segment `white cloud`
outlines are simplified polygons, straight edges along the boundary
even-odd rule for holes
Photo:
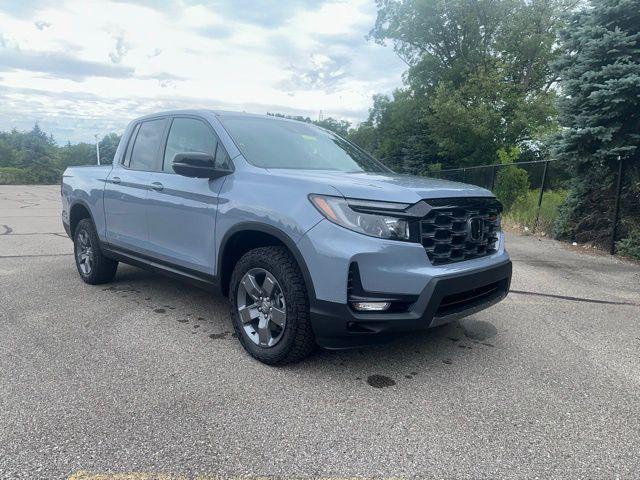
[[[0,12],[0,76],[0,129],[28,128],[37,120],[44,129],[49,128],[60,142],[90,140],[94,133],[105,133],[113,128],[121,129],[134,116],[161,109],[195,107],[300,114],[315,117],[320,109],[326,114],[355,121],[364,119],[374,93],[387,92],[400,85],[403,66],[390,49],[367,42],[364,37],[375,21],[375,8],[371,1],[255,0],[264,8],[249,12],[245,0],[227,0],[214,6],[192,5],[189,0],[173,0],[161,6],[156,2],[108,2],[64,0],[55,4],[18,12],[7,8]]]
[[[38,30],[42,30],[41,31],[51,26],[52,25],[48,22],[40,21],[35,21],[34,24]]]
[[[109,55],[110,60],[114,63],[120,63],[129,50],[130,48],[127,42],[125,41],[124,36],[118,36],[116,39],[116,45],[114,51],[110,52]]]

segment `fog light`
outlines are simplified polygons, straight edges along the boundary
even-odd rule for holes
[[[388,302],[352,302],[351,304],[354,309],[360,311],[384,311],[389,309],[392,303]]]

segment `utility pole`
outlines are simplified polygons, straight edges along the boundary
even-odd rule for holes
[[[99,139],[98,141],[99,135],[95,133],[94,137],[96,140],[96,149],[97,161],[97,165],[100,165],[100,156],[99,143]]]

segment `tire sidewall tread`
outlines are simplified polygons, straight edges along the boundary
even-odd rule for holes
[[[112,281],[116,273],[118,262],[104,256],[100,246],[100,242],[94,225],[91,219],[85,218],[78,222],[74,232],[74,258],[77,270],[82,280],[86,283],[93,285],[103,284]],[[89,275],[84,275],[81,270],[77,260],[78,234],[83,230],[89,234],[89,239],[94,254],[92,270]]]
[[[307,356],[315,346],[315,341],[309,317],[309,303],[306,285],[296,261],[286,248],[277,246],[255,248],[249,251],[236,263],[230,282],[229,297],[232,322],[236,335],[245,349],[251,356],[264,363],[271,365],[281,365],[298,361]],[[287,318],[287,324],[282,338],[275,346],[268,348],[260,347],[248,338],[243,328],[238,314],[236,298],[240,281],[246,272],[255,267],[263,268],[274,275],[280,284],[285,298]]]

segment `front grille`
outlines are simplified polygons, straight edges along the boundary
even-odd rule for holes
[[[501,291],[501,282],[494,282],[494,283],[467,291],[446,296],[442,300],[434,316],[441,317],[470,308],[494,297]]]
[[[492,198],[463,198],[461,199],[443,199],[425,200],[433,208],[420,222],[421,241],[432,263],[438,265],[457,262],[470,259],[482,257],[496,252],[498,247],[498,234],[500,227],[500,214],[502,207],[498,201]]]

